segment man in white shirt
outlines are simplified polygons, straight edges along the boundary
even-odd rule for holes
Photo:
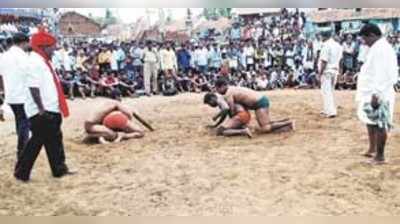
[[[17,153],[17,157],[21,154],[29,138],[29,121],[25,113],[24,106],[28,92],[25,85],[27,73],[29,72],[28,54],[25,52],[29,46],[29,37],[22,33],[16,33],[13,38],[13,44],[2,56],[0,64],[0,75],[3,81],[5,97],[5,101],[11,108],[15,118],[16,128],[16,132],[18,136]]]
[[[358,116],[361,122],[366,124],[369,137],[369,150],[362,155],[369,157],[374,157],[372,164],[381,164],[385,162],[384,151],[387,138],[387,132],[391,129],[395,105],[395,97],[394,84],[396,83],[398,75],[398,66],[395,52],[393,48],[382,34],[379,28],[375,25],[371,24],[367,24],[362,27],[360,34],[367,46],[369,46],[368,54],[358,77],[356,99],[358,106]]]
[[[62,63],[61,65],[63,66],[65,71],[72,71],[73,69],[74,64],[73,63],[72,53],[67,44],[65,44],[63,49],[60,51],[61,55]]]
[[[118,71],[118,59],[119,55],[118,50],[116,46],[113,46],[112,49],[112,54],[110,60],[111,58],[110,64],[111,70],[114,71]]]
[[[246,57],[246,67],[247,71],[249,71],[251,67],[253,71],[254,69],[255,71],[255,64],[254,66],[255,60],[254,62],[255,51],[252,45],[248,42],[246,45],[246,47],[244,49],[244,54]]]
[[[321,51],[319,59],[319,71],[318,75],[321,83],[321,91],[323,99],[323,111],[320,113],[328,118],[333,118],[337,116],[337,110],[334,97],[334,92],[336,80],[337,76],[339,72],[339,66],[343,51],[341,46],[331,36],[331,31],[327,31],[322,33],[324,41]]]
[[[166,43],[166,47],[161,50],[160,52],[160,56],[161,70],[165,73],[163,74],[167,74],[170,72],[172,72],[172,74],[176,74],[177,70],[177,59],[175,53],[171,48],[171,47],[170,43]]]
[[[143,74],[144,78],[144,82],[145,90],[147,96],[150,96],[152,91],[151,91],[153,88],[153,92],[157,94],[158,92],[158,67],[159,59],[158,54],[156,50],[152,45],[153,44],[150,40],[147,44],[147,48],[145,49],[143,54],[144,70]],[[153,80],[152,84],[151,80]]]
[[[0,121],[5,121],[3,107],[2,109],[4,102],[4,86],[3,79],[1,75],[1,70],[0,72]],[[11,38],[3,38],[5,39],[1,39],[0,46],[0,68],[2,64],[3,66],[2,56],[3,58],[4,53],[8,50],[10,45],[12,41]]]
[[[65,155],[61,127],[63,114],[66,118],[69,114],[68,108],[57,73],[55,73],[50,61],[56,45],[56,39],[48,33],[42,31],[35,34],[31,37],[31,46],[33,50],[29,58],[30,68],[26,78],[26,84],[30,91],[25,104],[25,110],[30,122],[32,135],[23,151],[19,157],[15,168],[14,177],[18,180],[25,182],[29,181],[32,168],[36,159],[39,154],[42,147],[45,146],[53,177],[59,178],[66,175],[71,174],[65,162]]]
[[[205,46],[199,46],[195,51],[195,60],[196,66],[199,71],[201,74],[205,74],[207,72],[208,68],[208,66],[209,52]]]
[[[359,68],[365,63],[367,56],[367,55],[369,48],[364,42],[361,38],[361,41],[358,55],[357,59],[358,63],[358,68]]]

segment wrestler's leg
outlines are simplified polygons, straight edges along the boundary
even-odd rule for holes
[[[255,113],[256,115],[257,120],[260,127],[257,131],[261,133],[269,133],[278,131],[283,128],[284,131],[293,130],[294,128],[294,122],[290,120],[279,121],[275,122],[271,122],[269,114],[269,109],[267,108],[259,108],[261,109],[257,109]]]
[[[126,140],[134,138],[140,138],[144,137],[145,134],[143,129],[140,126],[136,125],[133,121],[129,121],[126,127],[123,129],[122,140]]]
[[[227,121],[226,125],[217,129],[217,135],[222,135],[227,137],[231,136],[235,136],[242,135],[252,138],[252,134],[249,128],[241,121],[239,116],[235,116]]]
[[[93,125],[87,125],[86,127],[86,131],[89,138],[98,138],[101,144],[102,143],[107,143],[103,141],[114,141],[118,136],[117,132],[115,132],[112,130],[104,126],[104,125],[95,124]]]

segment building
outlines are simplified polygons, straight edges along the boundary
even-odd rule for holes
[[[353,9],[335,9],[314,11],[309,13],[308,16],[309,20],[313,23],[317,30],[329,29],[333,29],[337,33],[355,33],[359,31],[363,23],[369,22],[377,24],[381,29],[385,33],[396,31],[400,31],[400,9],[396,8],[357,8]]]
[[[67,12],[61,15],[60,19],[58,24],[60,33],[63,37],[96,37],[100,35],[101,35],[101,31],[102,29],[101,25],[92,19],[80,14],[76,12],[70,11],[72,12]]]

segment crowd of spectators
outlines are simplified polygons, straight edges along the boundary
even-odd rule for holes
[[[306,16],[297,10],[293,11],[282,9],[281,13],[272,16],[258,17],[237,21],[223,35],[222,40],[211,35],[203,38],[182,43],[167,41],[162,43],[153,41],[130,41],[122,42],[116,41],[109,43],[98,41],[80,41],[61,44],[53,57],[52,61],[60,76],[66,94],[73,100],[75,96],[88,97],[104,96],[119,99],[124,96],[136,97],[142,95],[151,95],[155,94],[174,95],[180,92],[195,92],[208,91],[213,88],[214,83],[218,76],[226,76],[232,85],[242,86],[257,90],[267,90],[287,88],[314,88],[318,87],[317,71],[318,59],[323,43],[319,35],[308,36],[305,31]],[[342,68],[338,79],[337,88],[355,88],[357,73],[365,58],[367,48],[356,34],[341,34],[332,37],[343,46]],[[400,36],[397,32],[388,37],[398,53],[400,62]]]

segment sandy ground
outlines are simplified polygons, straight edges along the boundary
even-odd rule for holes
[[[374,167],[360,163],[366,160],[359,155],[367,146],[366,130],[355,118],[354,92],[345,91],[337,93],[340,117],[331,121],[319,118],[320,104],[319,91],[309,90],[302,91],[286,90],[267,93],[272,101],[272,115],[275,119],[289,117],[296,119],[298,131],[291,133],[256,136],[251,140],[244,137],[225,138],[213,136],[204,126],[209,123],[214,110],[202,105],[202,95],[186,94],[170,98],[160,97],[125,100],[127,104],[134,106],[148,119],[158,131],[151,133],[147,131],[145,139],[128,141],[118,145],[104,146],[82,144],[82,120],[105,99],[71,102],[72,117],[64,122],[64,136],[68,164],[80,172],[76,175],[60,179],[53,179],[43,150],[34,168],[31,184],[23,184],[14,180],[12,172],[15,161],[15,147],[16,143],[12,120],[0,124],[0,183],[0,215],[353,215],[400,215],[400,154],[399,149],[400,143],[398,130],[393,132],[387,148],[387,154],[390,164],[378,167]],[[396,113],[396,122],[400,125],[400,115]],[[252,127],[257,126],[253,116]],[[400,102],[396,110],[400,112]]]

